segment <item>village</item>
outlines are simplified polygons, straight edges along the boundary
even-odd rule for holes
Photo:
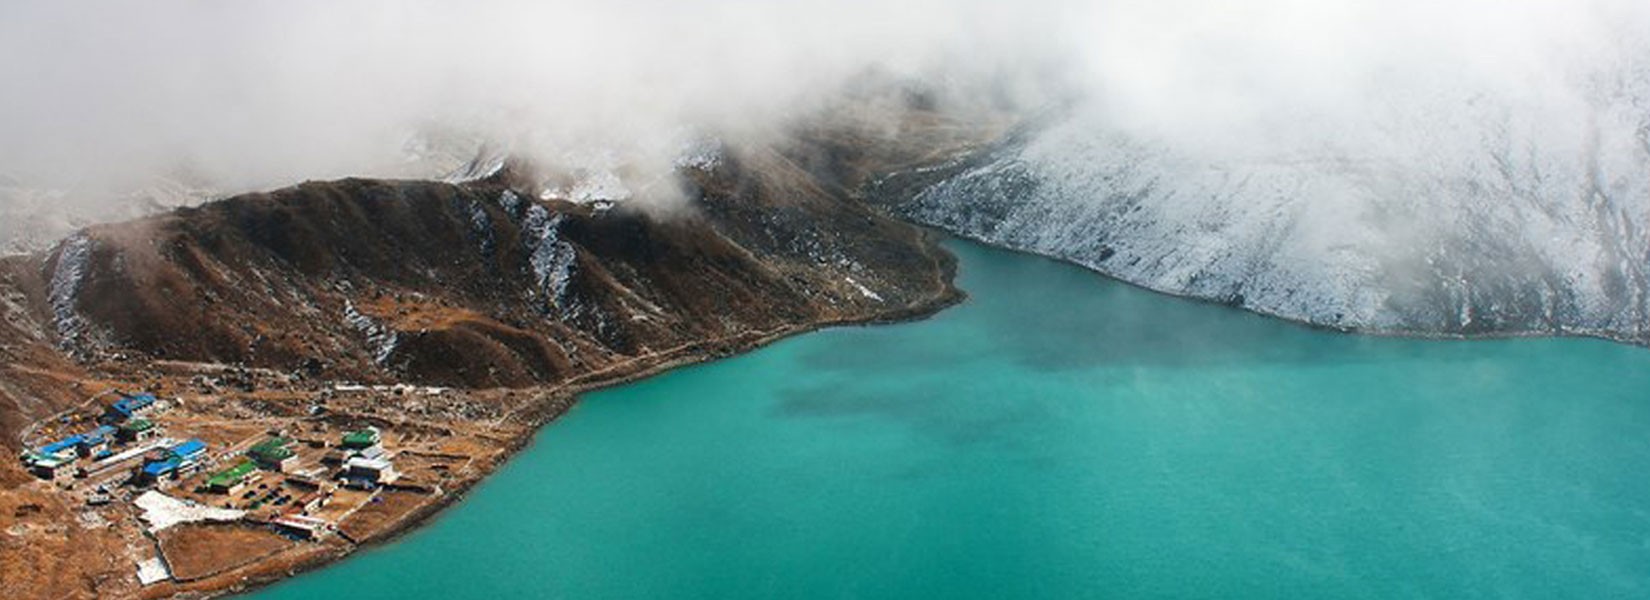
[[[428,412],[428,405],[441,402],[447,390],[337,385],[305,396],[250,402],[260,409],[249,414],[246,404],[143,392],[109,391],[89,400],[83,407],[35,424],[25,434],[19,459],[25,469],[79,510],[82,526],[110,525],[129,541],[132,583],[170,593],[213,578],[247,576],[261,565],[301,564],[318,555],[343,553],[370,539],[385,536],[438,506],[448,491],[468,484],[501,454],[495,442],[420,420],[385,418],[407,407]],[[272,412],[264,403],[285,408]]]

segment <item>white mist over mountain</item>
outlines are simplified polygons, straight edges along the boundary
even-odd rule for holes
[[[1650,4],[1622,0],[1463,2],[1374,1],[1221,3],[1186,1],[1101,3],[1093,8],[1085,99],[986,160],[929,189],[905,210],[922,220],[1005,245],[1067,258],[1154,289],[1230,302],[1260,311],[1327,325],[1411,332],[1571,332],[1650,340],[1650,237]]]
[[[694,136],[766,133],[824,104],[851,79],[872,72],[944,85],[1011,79],[1019,66],[1055,55],[1057,40],[1041,34],[1056,27],[1066,9],[1058,1],[1010,5],[985,2],[832,0],[754,1],[577,0],[349,1],[286,0],[224,3],[204,1],[33,3],[0,3],[0,79],[9,83],[0,100],[0,186],[15,229],[32,214],[70,205],[88,207],[90,218],[111,218],[102,208],[135,193],[166,203],[179,190],[239,191],[342,176],[438,177],[470,158],[483,143],[550,160],[624,160],[669,165],[672,154]]]

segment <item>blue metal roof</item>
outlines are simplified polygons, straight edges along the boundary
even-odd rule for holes
[[[39,449],[41,453],[49,455],[56,454],[62,451],[73,448],[81,443],[83,436],[77,434],[45,446]]]
[[[207,446],[204,442],[198,439],[191,439],[174,446],[171,450],[178,455],[187,458],[205,451]]]
[[[135,411],[156,403],[156,397],[152,394],[145,394],[125,396],[113,403],[112,409],[124,415],[130,416]]]
[[[164,475],[173,471],[179,466],[180,460],[176,457],[172,457],[165,460],[148,463],[143,468],[144,473],[151,476],[159,476]]]

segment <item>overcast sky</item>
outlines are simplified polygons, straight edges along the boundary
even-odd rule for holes
[[[10,82],[0,100],[0,172],[57,181],[126,175],[179,165],[233,181],[266,182],[362,173],[396,160],[411,131],[445,126],[502,138],[532,135],[570,144],[647,135],[684,126],[716,126],[770,121],[808,106],[850,76],[874,66],[907,75],[924,74],[940,63],[982,68],[1047,50],[1053,43],[1035,32],[1058,24],[1054,1],[1016,4],[930,0],[668,1],[664,0],[533,2],[511,0],[387,1],[284,0],[269,2],[0,2],[0,78]]]
[[[1324,125],[1293,130],[1308,141],[1358,122],[1375,105],[1398,111],[1425,108],[1432,92],[1470,85],[1552,107],[1576,102],[1577,68],[1641,56],[1620,50],[1650,34],[1650,3],[1642,0],[900,0],[632,0],[96,1],[0,3],[0,139],[0,176],[72,190],[81,202],[154,174],[187,171],[230,190],[349,175],[399,174],[412,135],[439,130],[568,150],[667,136],[684,128],[759,128],[808,109],[851,77],[873,66],[901,76],[993,79],[1058,63],[1108,120],[1146,136],[1202,148],[1216,157],[1254,144],[1254,134],[1309,119]]]

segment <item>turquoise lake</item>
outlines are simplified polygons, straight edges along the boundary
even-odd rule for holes
[[[255,594],[258,599],[750,598],[1650,598],[1650,351],[1591,339],[1428,341],[1364,337],[1317,331],[1219,306],[1164,297],[1055,262],[954,241],[968,302],[919,323],[830,330],[793,338],[747,355],[588,395],[568,416],[539,432],[535,444],[432,523],[402,540]]]

